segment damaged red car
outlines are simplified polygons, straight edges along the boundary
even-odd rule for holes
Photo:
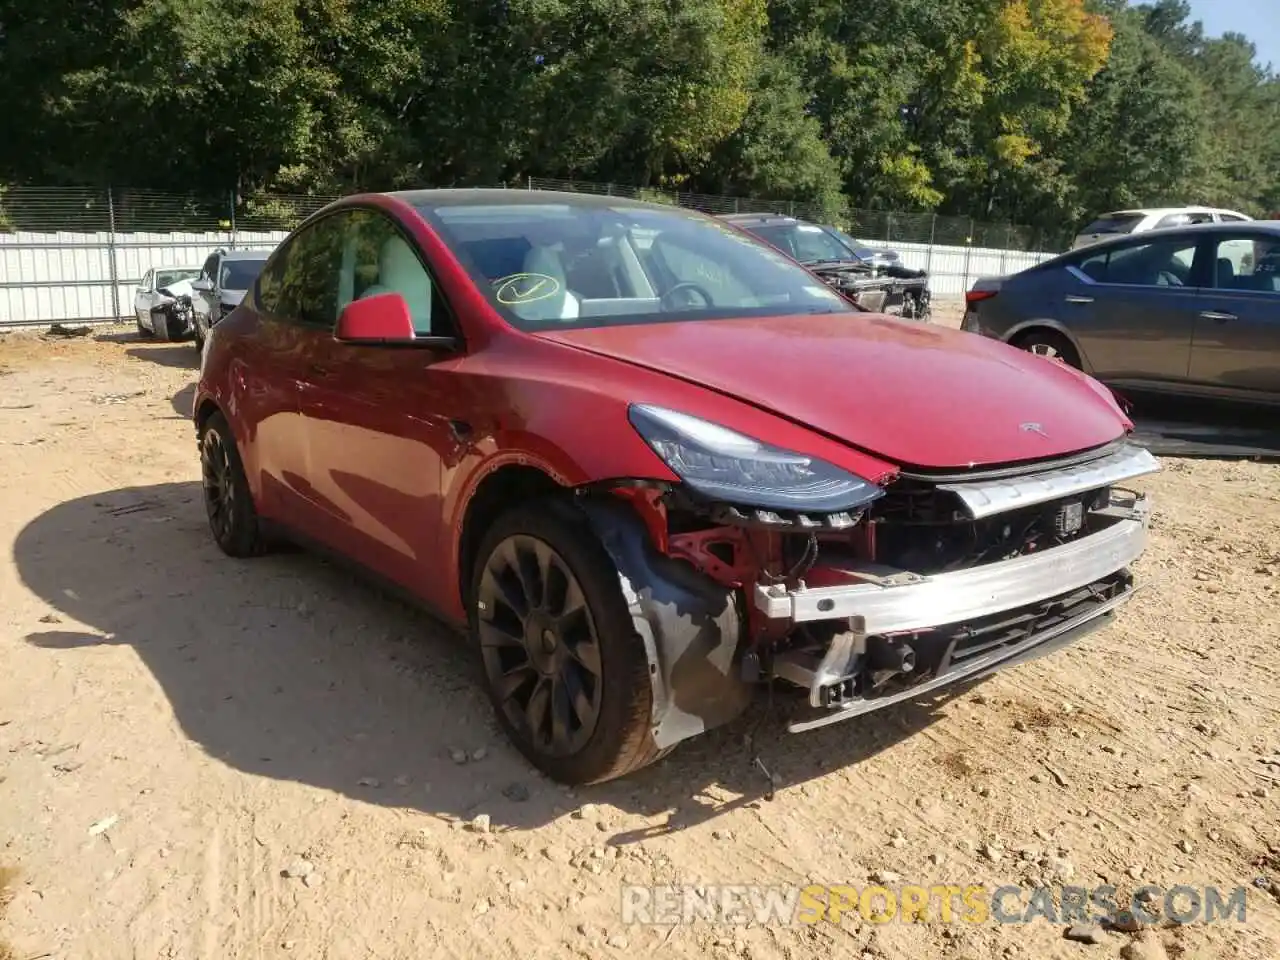
[[[235,558],[258,554],[283,537],[353,560],[467,632],[502,727],[533,764],[563,783],[591,783],[631,773],[686,739],[736,719],[766,682],[795,689],[789,729],[797,733],[853,717],[1053,651],[1109,621],[1136,590],[1130,568],[1147,543],[1148,501],[1130,485],[1160,465],[1127,437],[1132,425],[1107,389],[1078,371],[982,337],[865,313],[774,249],[700,213],[613,198],[513,190],[440,190],[349,196],[309,218],[276,249],[246,299],[209,333],[194,406],[208,518],[217,545]]]

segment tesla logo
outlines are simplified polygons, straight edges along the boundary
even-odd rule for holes
[[[1034,422],[1025,422],[1020,424],[1020,430],[1023,432],[1029,432],[1036,433],[1046,438],[1049,436],[1040,423]]]

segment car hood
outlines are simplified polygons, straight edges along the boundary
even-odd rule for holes
[[[679,377],[767,410],[900,465],[927,468],[960,468],[1011,463],[1060,456],[1105,444],[1123,436],[1131,426],[1103,386],[1071,369],[987,338],[935,326],[862,313],[775,318],[631,324],[539,332],[539,337]]]

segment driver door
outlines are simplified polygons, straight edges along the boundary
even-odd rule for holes
[[[135,293],[135,312],[138,324],[147,329],[151,329],[150,311],[155,302],[154,285],[155,270],[147,270]]]
[[[442,516],[441,483],[444,467],[454,465],[469,444],[464,426],[472,421],[464,391],[453,374],[458,358],[453,352],[428,346],[380,346],[343,343],[333,338],[333,327],[343,306],[358,298],[396,292],[406,299],[419,336],[451,335],[457,327],[416,244],[387,214],[369,209],[353,209],[336,216],[330,241],[338,247],[320,259],[336,271],[323,288],[334,291],[333,310],[324,316],[325,334],[308,337],[299,384],[299,401],[307,450],[308,478],[314,500],[328,512],[321,531],[326,544],[390,580],[432,600],[442,571],[438,564]]]

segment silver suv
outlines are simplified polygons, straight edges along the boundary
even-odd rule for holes
[[[219,249],[209,256],[202,267],[199,278],[192,283],[193,295],[195,347],[202,352],[205,338],[210,328],[238,305],[252,286],[270,254],[271,250],[233,250]]]

